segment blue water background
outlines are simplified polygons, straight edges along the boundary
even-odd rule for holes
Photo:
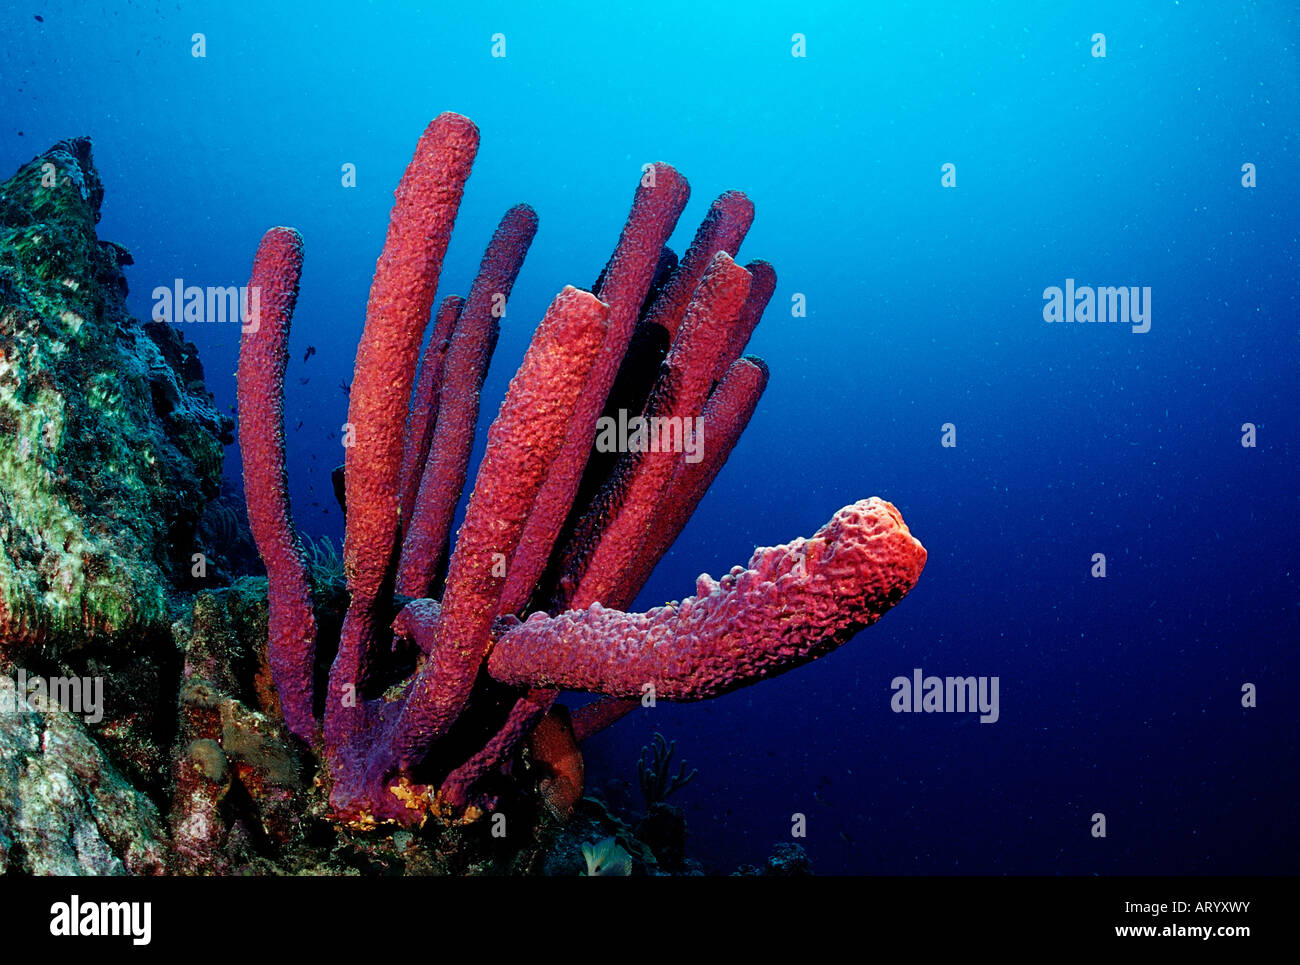
[[[812,534],[839,506],[873,494],[892,500],[931,555],[920,585],[894,612],[824,661],[712,702],[644,710],[587,744],[589,783],[632,782],[637,751],[659,729],[700,775],[672,800],[687,810],[694,854],[712,871],[760,860],[805,814],[807,850],[821,873],[1083,873],[1294,872],[1297,868],[1297,393],[1298,29],[1295,4],[1152,2],[900,4],[495,4],[329,4],[59,3],[25,0],[0,12],[0,175],[64,137],[89,133],[107,192],[99,234],[132,250],[130,308],[147,318],[156,284],[241,285],[266,227],[293,224],[307,240],[286,400],[293,507],[304,533],[343,536],[330,487],[368,288],[398,179],[426,122],[444,109],[471,116],[483,140],[444,268],[439,293],[465,293],[499,214],[521,199],[537,208],[542,226],[515,290],[483,396],[484,431],[547,303],[564,284],[590,285],[616,242],[643,162],[666,159],[689,177],[694,193],[672,243],[681,252],[711,199],[729,187],[748,192],[758,216],[740,254],[775,264],[779,287],[749,349],[769,361],[772,382],[739,448],[637,602],[640,609],[692,593],[699,572],[720,575],[760,546]],[[1001,720],[890,712],[890,679],[916,669],[1000,677]],[[1152,287],[1152,330],[1043,323],[1042,291],[1066,283]],[[187,325],[221,407],[235,403],[236,327]],[[225,474],[239,491],[238,448],[230,448]],[[941,164],[956,164],[957,188],[940,187]],[[1240,706],[1244,682],[1258,686],[1258,708]],[[956,424],[957,448],[940,447],[941,425]],[[340,186],[342,164],[357,165],[357,188]],[[191,57],[192,33],[206,34],[207,57]],[[1089,834],[1094,812],[1106,814],[1107,838]],[[1097,552],[1108,558],[1105,580],[1088,575]],[[1106,34],[1107,57],[1090,56],[1093,33]],[[1257,165],[1258,188],[1241,186],[1245,162]],[[1245,422],[1257,425],[1258,447],[1240,445]],[[807,57],[791,57],[793,33],[806,35]],[[807,296],[807,317],[791,317],[794,294]],[[506,35],[506,57],[490,57],[496,32]]]

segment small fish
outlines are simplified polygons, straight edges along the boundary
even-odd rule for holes
[[[304,364],[312,355],[316,354],[316,350],[314,346],[309,345],[304,355],[303,360]]]
[[[299,420],[295,428],[295,431],[300,430],[304,424],[303,420]]]
[[[298,380],[300,385],[306,385],[309,381],[311,377],[305,377]]]
[[[855,844],[851,836],[846,833],[844,830],[839,831],[839,835],[845,842],[851,846]]]
[[[39,15],[34,15],[34,19],[38,22],[39,22],[43,23],[44,21],[43,17]]]
[[[346,394],[350,396],[350,384],[345,381],[340,380],[340,386],[341,390]]]
[[[587,876],[630,876],[632,869],[632,857],[616,841],[614,837],[608,837],[598,842],[582,845],[582,851],[587,864]]]

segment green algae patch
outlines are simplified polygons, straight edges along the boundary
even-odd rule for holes
[[[0,664],[37,644],[49,656],[75,650],[91,639],[129,640],[132,636],[167,628],[170,597],[192,550],[194,526],[206,501],[216,495],[220,481],[222,444],[230,441],[230,422],[219,415],[200,379],[184,378],[167,359],[194,353],[173,328],[141,324],[126,311],[123,266],[132,263],[126,250],[95,235],[104,190],[92,162],[89,139],[66,140],[26,165],[0,187]]]

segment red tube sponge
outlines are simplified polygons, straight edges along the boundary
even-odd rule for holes
[[[344,564],[351,599],[329,683],[329,707],[326,714],[326,744],[339,749],[363,724],[363,706],[358,698],[368,676],[370,652],[374,644],[377,596],[390,570],[390,560],[400,527],[401,469],[404,436],[418,352],[428,322],[442,262],[479,142],[478,128],[463,115],[444,113],[429,123],[397,188],[388,233],[372,284],[350,392],[349,421],[352,438],[346,453],[347,504]]]
[[[465,707],[488,646],[489,636],[505,582],[505,575],[541,483],[564,438],[573,408],[605,336],[608,307],[591,294],[568,286],[556,297],[538,328],[489,433],[487,446],[450,566],[438,624],[428,661],[412,686],[391,739],[398,763],[406,768],[419,762],[437,738],[445,734]]]
[[[245,493],[251,532],[267,569],[269,590],[268,653],[272,674],[289,730],[310,742],[317,731],[313,710],[313,667],[316,628],[302,545],[292,523],[288,494],[283,423],[283,389],[290,324],[298,293],[303,251],[301,235],[291,228],[275,227],[266,232],[257,251],[249,284],[250,317],[246,319],[241,337],[238,371],[238,416]]]
[[[697,596],[637,615],[597,605],[551,617],[538,613],[500,637],[486,664],[492,677],[509,685],[589,691],[622,698],[640,697],[649,685],[658,699],[697,700],[713,697],[789,670],[832,651],[901,600],[917,582],[927,555],[892,505],[876,497],[843,508],[811,538],[755,551],[748,569],[735,568],[718,583],[703,574],[697,582]]]
[[[466,302],[460,312],[445,363],[439,414],[411,519],[403,544],[397,576],[397,590],[403,594],[419,597],[428,595],[448,544],[454,515],[464,487],[479,411],[480,390],[498,338],[500,316],[537,229],[538,219],[532,207],[521,203],[505,213],[489,244]]]
[[[560,588],[560,608],[583,607],[598,601],[609,604],[622,585],[646,539],[659,494],[671,479],[678,453],[654,451],[624,453],[611,479],[571,540]],[[699,284],[647,404],[647,415],[656,419],[675,419],[684,430],[700,415],[749,288],[749,275],[724,251],[719,251]]]

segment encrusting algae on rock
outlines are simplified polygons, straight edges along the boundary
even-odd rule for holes
[[[206,501],[218,493],[223,443],[231,441],[231,420],[218,414],[204,386],[194,350],[166,325],[140,323],[126,312],[123,267],[132,261],[125,249],[95,236],[104,190],[92,163],[89,139],[66,139],[25,166],[0,187],[0,658],[13,659],[35,644],[48,655],[75,649],[95,638],[166,632],[168,589],[180,583],[188,566],[194,529]]]

